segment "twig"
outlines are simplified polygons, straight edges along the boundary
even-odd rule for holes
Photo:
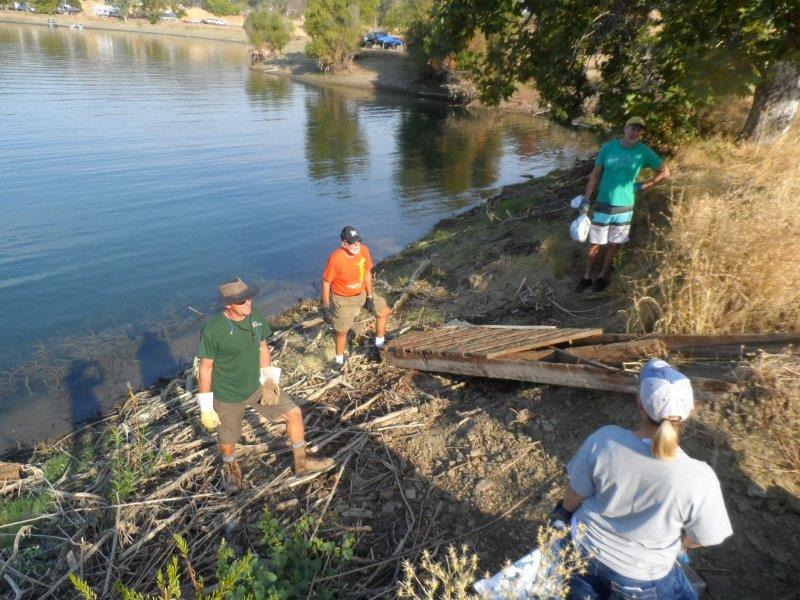
[[[101,598],[105,598],[107,594],[111,579],[117,547],[118,535],[120,524],[120,507],[117,506],[111,552],[109,557],[107,571],[101,596]],[[119,494],[116,493],[117,504],[119,504]]]
[[[348,455],[342,463],[334,481],[332,489],[318,518],[311,536],[311,538],[315,537],[323,518],[338,487],[341,477],[349,460],[352,455]]]

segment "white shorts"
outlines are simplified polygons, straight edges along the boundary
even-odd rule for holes
[[[608,224],[604,225],[592,223],[589,233],[589,243],[595,245],[618,244],[623,244],[629,241],[630,223],[620,224]]]

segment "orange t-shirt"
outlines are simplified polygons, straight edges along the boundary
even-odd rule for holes
[[[365,282],[366,274],[371,271],[373,264],[368,248],[362,242],[359,255],[351,256],[341,247],[332,252],[329,258],[323,274],[324,281],[331,282],[331,290],[337,295],[350,297],[360,295],[365,289]]]

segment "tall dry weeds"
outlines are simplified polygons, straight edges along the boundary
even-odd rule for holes
[[[628,312],[628,329],[635,332],[694,333],[736,333],[750,331],[797,330],[800,326],[800,146],[800,135],[795,134],[769,147],[738,146],[718,139],[695,144],[676,156],[670,212],[665,224],[654,232],[649,246],[642,252],[643,276],[632,275],[633,305]]]

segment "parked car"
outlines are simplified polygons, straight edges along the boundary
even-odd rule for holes
[[[72,15],[77,14],[82,11],[77,8],[65,3],[60,5],[56,11],[60,14]]]
[[[36,12],[36,7],[31,6],[24,2],[13,2],[13,10],[27,12]]]
[[[387,31],[381,30],[374,30],[363,35],[360,44],[363,47],[371,48],[375,46],[378,46],[382,48],[396,48],[403,45],[402,39],[395,36],[389,35]]]
[[[222,26],[226,25],[226,23],[223,19],[213,18],[205,18],[200,22],[207,24],[217,25]]]
[[[175,13],[170,11],[165,11],[159,15],[159,20],[164,21],[175,21],[177,18]]]

